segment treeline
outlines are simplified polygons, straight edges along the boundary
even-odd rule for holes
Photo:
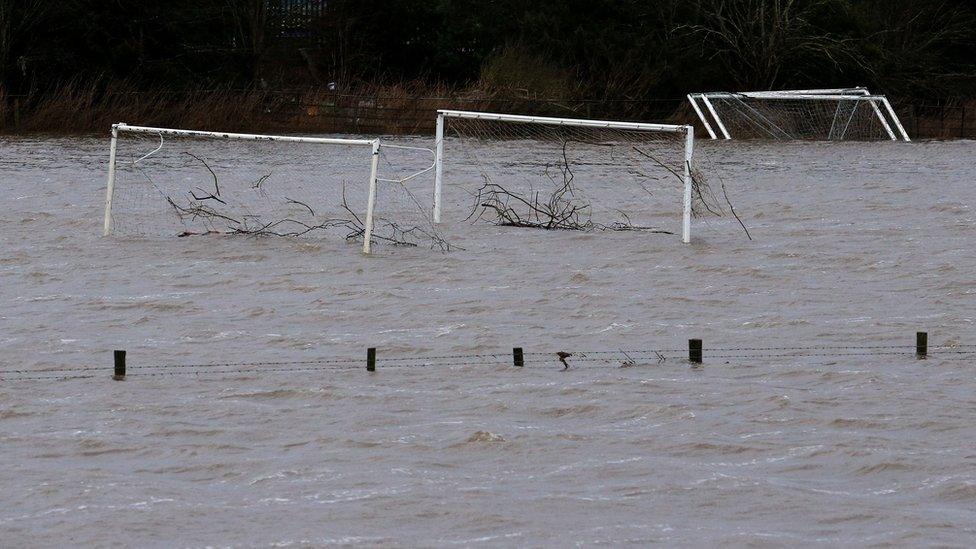
[[[389,84],[418,93],[469,93],[555,100],[587,99],[616,100],[681,97],[691,91],[802,88],[865,85],[894,97],[959,102],[976,96],[976,8],[970,0],[495,0],[125,0],[0,0],[0,95],[38,98],[81,86],[94,102],[110,89],[198,94],[201,90],[259,90],[331,89],[352,93]]]

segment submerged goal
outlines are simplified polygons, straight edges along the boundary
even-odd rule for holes
[[[694,132],[692,126],[543,117],[450,110],[439,110],[436,127],[436,152],[433,217],[438,224],[446,214],[455,219],[479,219],[488,209],[496,224],[545,228],[577,227],[610,230],[643,230],[681,235],[683,242],[690,242],[694,183],[692,175]]]
[[[886,96],[872,94],[865,88],[843,89],[828,89],[732,93],[720,92],[689,94],[688,100],[711,139],[747,139],[876,140],[911,141]]]
[[[420,176],[433,173],[433,149],[389,144],[377,139],[353,139],[212,132],[115,124],[112,129],[103,232],[127,236],[188,236],[210,234],[307,237],[331,236],[362,243],[362,251],[368,254],[376,242],[410,246],[445,243],[436,237],[429,210],[416,196],[428,196],[431,180]]]

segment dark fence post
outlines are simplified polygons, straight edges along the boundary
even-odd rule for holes
[[[513,348],[513,362],[515,367],[524,367],[524,361],[523,350],[521,347]]]
[[[367,351],[367,368],[366,368],[368,372],[375,372],[376,368],[376,348],[368,348]]]
[[[927,332],[916,332],[916,357],[920,359],[926,358],[928,345],[927,344]]]
[[[966,138],[966,106],[964,102],[961,106],[961,118],[960,133],[959,138]]]
[[[913,104],[913,114],[915,133],[914,137],[917,139],[920,138],[919,133],[919,110],[917,104]]]
[[[114,350],[114,372],[113,379],[117,381],[125,380],[126,374],[126,350]]]
[[[689,362],[696,364],[701,364],[703,361],[703,348],[701,339],[689,339]]]

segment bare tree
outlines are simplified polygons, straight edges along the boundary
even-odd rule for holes
[[[7,71],[14,65],[20,64],[19,70],[26,70],[25,59],[18,63],[12,57],[19,42],[30,41],[31,32],[41,21],[53,3],[46,0],[0,0],[0,89],[8,77]]]
[[[819,28],[814,21],[817,16],[831,10],[842,10],[843,6],[835,0],[694,0],[701,15],[701,23],[684,27],[702,38],[703,48],[714,58],[721,59],[738,85],[745,88],[758,89],[772,89],[791,75],[783,75],[788,70],[799,69],[793,65],[796,60],[812,58],[838,68],[842,59],[856,59],[856,49],[852,40],[839,37]]]
[[[976,65],[970,57],[965,65],[946,63],[952,52],[976,47],[976,35],[972,32],[976,25],[976,15],[971,8],[962,8],[959,3],[943,0],[920,2],[905,0],[886,0],[862,3],[858,8],[864,11],[862,18],[875,23],[878,30],[863,37],[859,49],[870,52],[864,63],[872,78],[891,94],[906,96],[916,94],[944,96],[950,93],[954,83],[971,82],[976,74]]]
[[[261,58],[264,52],[266,41],[266,31],[268,27],[268,2],[264,0],[224,0],[226,8],[230,14],[235,38],[236,46],[246,52],[248,57],[248,67],[252,81],[258,81],[260,77],[259,71]]]

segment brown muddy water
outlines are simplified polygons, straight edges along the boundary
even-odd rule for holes
[[[972,546],[976,537],[976,366],[963,345],[976,344],[976,173],[973,142],[699,145],[711,176],[721,177],[755,240],[747,240],[731,217],[694,222],[691,246],[669,235],[525,231],[463,221],[457,209],[446,215],[445,234],[463,249],[447,253],[380,246],[372,258],[341,240],[232,237],[101,237],[107,139],[2,138],[0,147],[0,364],[0,546],[392,546],[743,545]],[[300,371],[147,376],[149,365],[278,362],[363,357],[365,346],[379,347],[380,371],[311,369]],[[554,352],[682,349],[692,336],[705,339],[705,365],[695,368],[675,357],[619,368],[625,355],[611,353],[561,371]],[[516,345],[532,352],[524,369],[511,368],[508,357],[460,360],[443,367],[385,368],[383,357],[507,353]],[[712,348],[903,346],[870,355],[830,350],[789,357],[719,355]],[[125,383],[110,380],[112,349],[127,349],[131,375]],[[933,356],[921,362],[910,355],[917,329],[929,335]],[[75,368],[98,377],[58,381],[26,379]],[[463,190],[447,185],[448,203],[464,203]]]

